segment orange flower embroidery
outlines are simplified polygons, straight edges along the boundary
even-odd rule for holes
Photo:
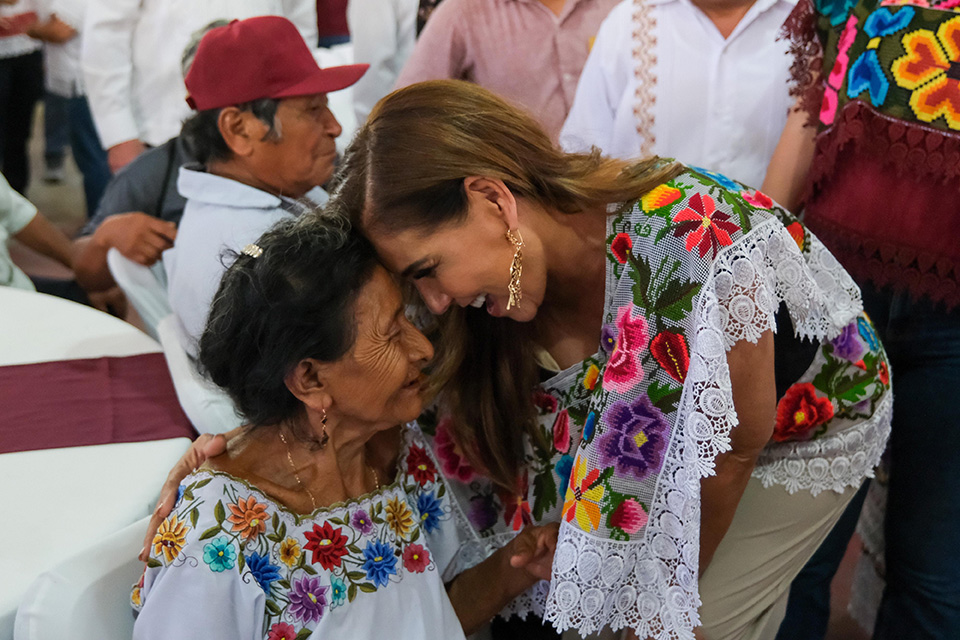
[[[227,505],[231,513],[227,521],[233,524],[232,531],[239,532],[241,536],[248,540],[255,540],[259,534],[265,531],[268,516],[265,504],[258,503],[252,495],[245,499],[241,498],[234,504]]]
[[[641,199],[641,208],[645,211],[652,211],[666,206],[678,200],[682,195],[679,189],[669,186],[665,184],[661,184],[645,194]]]
[[[173,561],[179,554],[186,542],[186,535],[190,528],[185,521],[179,521],[176,514],[162,522],[152,542],[153,546],[153,555],[162,556],[167,564]]]
[[[906,53],[894,61],[891,70],[898,85],[912,91],[909,103],[919,121],[930,123],[942,116],[949,128],[960,130],[960,15],[941,24],[935,33],[925,28],[905,34],[901,40]]]

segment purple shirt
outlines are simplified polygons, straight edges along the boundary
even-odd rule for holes
[[[600,24],[619,0],[567,0],[560,15],[555,14],[538,0],[444,0],[432,14],[397,81],[397,88],[425,80],[447,78],[469,80],[495,92],[534,114],[552,139],[556,140],[575,96],[578,79]]]

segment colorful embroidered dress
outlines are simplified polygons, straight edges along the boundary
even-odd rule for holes
[[[819,131],[805,195],[805,221],[858,281],[904,289],[916,297],[927,297],[950,308],[960,304],[960,226],[956,217],[960,207],[960,14],[956,0],[935,1],[921,0],[802,0],[787,25],[798,57],[794,71],[801,84],[799,92]]]
[[[201,470],[184,479],[176,506],[155,536],[147,569],[132,594],[133,607],[139,611],[134,638],[174,638],[300,640],[311,638],[392,639],[463,638],[461,626],[448,599],[440,575],[450,556],[444,557],[445,539],[455,540],[452,511],[436,464],[415,426],[406,435],[396,481],[375,494],[298,517],[244,481],[224,473]]]
[[[869,321],[862,313],[858,287],[820,242],[764,194],[748,189],[719,174],[692,169],[635,201],[610,209],[605,321],[597,354],[547,379],[536,395],[543,443],[529,443],[522,495],[502,493],[470,467],[452,439],[445,420],[426,426],[451,492],[471,528],[461,530],[461,546],[448,571],[457,572],[483,559],[528,523],[562,522],[552,583],[542,583],[513,603],[505,613],[537,612],[562,629],[579,628],[584,634],[606,626],[635,628],[641,638],[690,638],[698,620],[699,595],[697,590],[701,478],[713,473],[714,457],[730,448],[730,431],[737,425],[726,353],[739,340],[757,341],[763,332],[776,328],[775,314],[783,303],[798,336],[812,338],[810,365],[801,377],[788,383],[779,403],[773,439],[761,456],[754,473],[766,486],[781,484],[789,491],[839,491],[858,486],[880,459],[889,431],[891,398],[886,357]]]

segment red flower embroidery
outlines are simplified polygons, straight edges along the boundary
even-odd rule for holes
[[[653,338],[650,345],[650,351],[658,363],[672,378],[681,383],[685,380],[689,366],[689,354],[687,345],[683,335],[669,331],[663,331]]]
[[[411,446],[407,461],[407,473],[414,477],[415,481],[422,486],[430,482],[436,481],[437,469],[430,457],[423,448],[415,446]]]
[[[504,521],[508,525],[515,531],[519,531],[526,525],[532,523],[531,509],[527,497],[529,485],[525,472],[521,477],[519,489],[518,493],[514,494],[503,490],[499,491],[500,498],[504,506]]]
[[[542,389],[538,388],[534,393],[533,399],[534,405],[544,412],[546,414],[551,414],[557,411],[558,407],[558,400]]]
[[[430,561],[430,556],[429,551],[419,544],[410,544],[403,550],[403,562],[406,570],[413,573],[423,573],[429,565]]]
[[[678,223],[673,232],[674,236],[679,237],[686,235],[686,251],[692,251],[697,248],[702,259],[710,251],[715,259],[720,247],[732,245],[732,240],[729,234],[739,231],[740,227],[730,221],[730,216],[725,213],[716,211],[715,203],[712,197],[697,193],[688,200],[688,208],[681,211],[673,218],[673,223]]]
[[[267,640],[294,640],[297,636],[296,630],[292,625],[282,622],[278,622],[272,626],[267,636]]]
[[[776,422],[772,440],[779,442],[802,439],[808,435],[814,428],[825,423],[833,417],[834,409],[830,400],[826,398],[817,398],[814,386],[810,383],[799,383],[790,387],[778,403]]]
[[[805,234],[803,225],[799,221],[795,221],[786,227],[786,229],[801,250],[803,251]]]
[[[741,196],[746,202],[755,207],[763,209],[771,209],[774,205],[773,201],[769,196],[758,190],[757,190],[752,194],[746,191],[742,192]]]
[[[435,452],[447,478],[454,478],[464,483],[470,482],[475,475],[475,471],[467,460],[465,455],[450,433],[451,418],[444,418],[437,426],[434,441]]]
[[[632,535],[638,532],[648,522],[648,514],[636,500],[632,499],[627,499],[620,503],[611,515],[610,524],[614,527],[620,528],[627,533]]]
[[[615,236],[611,243],[611,251],[615,258],[620,264],[624,264],[628,260],[629,254],[633,247],[631,237],[626,233],[620,233]]]
[[[342,528],[333,529],[329,522],[325,522],[322,527],[316,524],[312,525],[314,530],[305,532],[307,542],[304,548],[313,552],[310,563],[319,563],[326,570],[341,566],[341,558],[348,554],[347,546],[348,538],[342,534]]]
[[[570,447],[569,415],[567,410],[563,410],[558,414],[553,426],[553,438],[554,448],[561,453],[567,453]]]
[[[889,369],[885,361],[881,361],[879,365],[878,372],[878,376],[881,383],[885,386],[889,386],[890,378]]]

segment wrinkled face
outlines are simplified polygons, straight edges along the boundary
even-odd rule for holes
[[[413,282],[431,312],[440,315],[451,305],[483,307],[491,315],[525,322],[533,319],[543,301],[546,284],[546,272],[542,245],[531,227],[520,225],[519,229],[524,240],[521,284],[522,298],[520,304],[508,310],[510,271],[516,248],[506,237],[508,226],[493,204],[482,198],[470,198],[468,213],[463,220],[449,223],[431,232],[412,229],[398,232],[385,231],[374,226],[365,230],[383,262],[390,270]]]
[[[276,121],[281,139],[257,140],[250,159],[258,178],[273,188],[276,192],[293,197],[300,197],[312,189],[327,182],[332,175],[337,152],[335,140],[343,130],[328,106],[326,94],[284,99],[279,102],[276,115]]]
[[[392,426],[416,419],[422,413],[422,369],[433,356],[433,350],[429,340],[406,318],[401,292],[394,278],[383,267],[377,267],[370,280],[361,290],[355,303],[356,338],[352,349],[338,361],[329,365],[324,374],[324,384],[333,401],[331,409],[347,419]]]

